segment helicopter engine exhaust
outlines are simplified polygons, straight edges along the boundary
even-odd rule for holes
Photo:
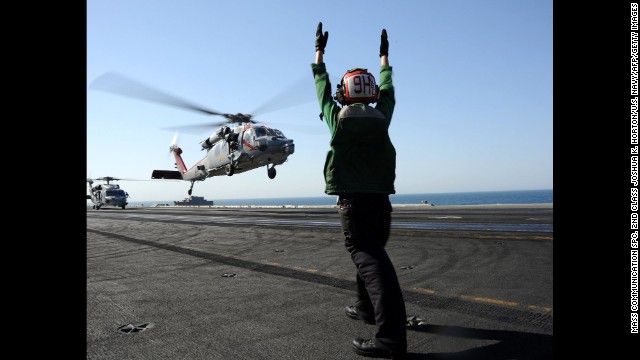
[[[215,143],[225,138],[225,135],[229,134],[231,131],[230,127],[225,126],[220,129],[212,134],[210,137],[204,140],[200,143],[203,148],[204,149],[208,149],[212,147]]]
[[[217,133],[214,133],[208,138],[204,140],[200,143],[203,149],[207,149],[211,148],[214,144],[216,142],[222,139]]]

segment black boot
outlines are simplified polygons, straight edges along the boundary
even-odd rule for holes
[[[355,352],[359,355],[368,357],[381,358],[385,358],[397,360],[402,360],[406,358],[406,349],[398,350],[393,350],[388,346],[376,339],[368,339],[366,340],[358,337],[352,341],[352,346]]]
[[[345,308],[345,312],[347,316],[353,319],[357,320],[361,320],[365,322],[366,324],[375,325],[376,323],[374,317],[365,315],[360,312],[358,312],[355,306],[351,305]]]

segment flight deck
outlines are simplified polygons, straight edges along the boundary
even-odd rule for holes
[[[87,359],[365,359],[352,351],[349,344],[354,337],[373,337],[376,327],[348,318],[343,309],[355,299],[355,268],[345,249],[335,207],[172,207],[87,210]],[[553,208],[552,204],[528,205],[434,206],[394,205],[391,234],[387,248],[402,287],[408,315],[408,359],[414,359],[553,358]]]

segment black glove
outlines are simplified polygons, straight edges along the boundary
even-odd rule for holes
[[[386,29],[383,29],[382,32],[381,37],[380,52],[379,56],[388,56],[388,50],[389,44],[387,38],[387,34]]]
[[[327,31],[325,31],[323,36],[322,29],[322,22],[319,22],[316,33],[316,38],[315,45],[316,51],[322,51],[323,55],[324,53],[324,49],[326,45],[329,35]]]

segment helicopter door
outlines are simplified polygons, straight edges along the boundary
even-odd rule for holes
[[[266,128],[264,127],[255,127],[255,128],[251,130],[254,130],[254,132],[251,139],[252,139],[251,144],[252,150],[254,150],[258,149],[261,151],[265,151],[267,147],[267,138],[268,132]]]
[[[242,142],[243,150],[246,151],[250,151],[255,149],[255,133],[253,129],[252,128],[244,131],[242,137],[243,141]]]

